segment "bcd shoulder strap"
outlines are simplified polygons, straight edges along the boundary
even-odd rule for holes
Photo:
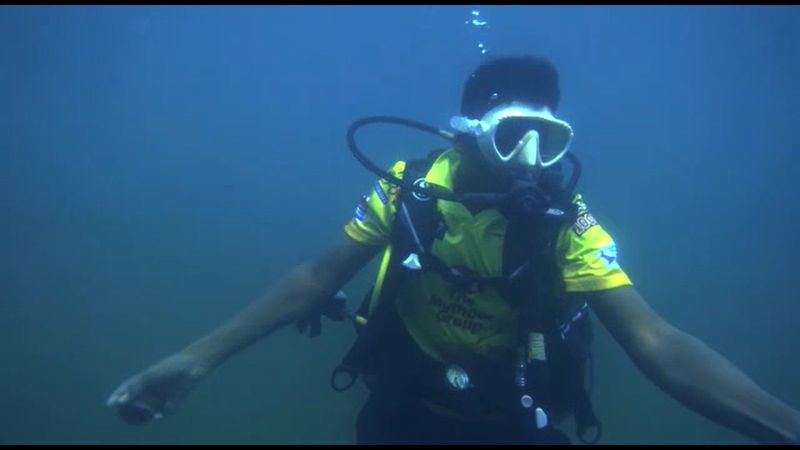
[[[345,356],[333,371],[330,381],[331,387],[338,392],[346,391],[354,384],[369,358],[378,348],[386,323],[392,322],[394,308],[393,301],[397,287],[402,282],[407,271],[400,264],[407,259],[413,267],[412,261],[420,262],[415,258],[408,259],[412,254],[425,259],[435,237],[444,231],[442,219],[438,212],[434,198],[420,195],[412,191],[407,191],[401,188],[399,194],[391,238],[392,251],[382,287],[371,314],[366,319],[374,286],[369,290],[357,312],[357,316],[365,317],[366,325],[356,327],[358,333],[355,341]],[[424,159],[406,161],[403,178],[421,184],[435,159],[445,150],[434,150]],[[342,376],[347,376],[347,381],[341,382]]]

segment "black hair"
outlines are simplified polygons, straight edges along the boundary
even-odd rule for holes
[[[461,111],[462,115],[472,118],[480,118],[487,112],[498,105],[512,101],[524,101],[539,105],[548,106],[553,112],[557,109],[560,97],[558,71],[550,61],[542,57],[534,56],[509,56],[492,59],[480,65],[467,79],[463,91]]]

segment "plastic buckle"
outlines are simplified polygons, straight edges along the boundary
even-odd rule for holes
[[[410,253],[406,259],[402,263],[403,266],[411,270],[420,270],[422,267],[419,261],[419,256],[415,253]]]

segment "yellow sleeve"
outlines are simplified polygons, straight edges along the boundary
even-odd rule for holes
[[[578,217],[574,224],[561,230],[558,240],[558,247],[561,258],[561,269],[566,292],[580,292],[602,290],[633,284],[619,264],[616,245],[612,238],[597,222],[588,210],[579,193],[572,201],[578,206]]]
[[[398,187],[381,178],[374,183],[372,190],[368,195],[364,195],[356,207],[353,218],[345,225],[344,230],[346,234],[357,242],[370,245],[384,245],[388,244],[395,215],[398,196]],[[404,161],[399,161],[389,170],[390,174],[402,179],[405,163]]]

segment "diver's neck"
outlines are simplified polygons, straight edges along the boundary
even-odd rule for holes
[[[507,189],[507,181],[499,172],[497,168],[491,167],[481,161],[477,161],[469,155],[465,155],[462,159],[455,181],[455,191],[463,193],[474,193],[478,192],[499,193]]]
[[[489,167],[481,161],[476,161],[468,155],[462,158],[461,163],[454,181],[454,191],[461,193],[501,193],[506,191],[508,187],[508,181],[500,175],[497,168]],[[487,208],[473,205],[464,205],[473,215]]]

